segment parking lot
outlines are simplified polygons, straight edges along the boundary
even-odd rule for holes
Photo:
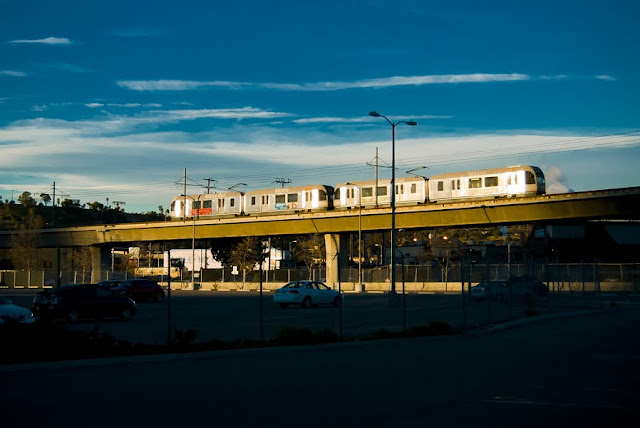
[[[169,331],[179,330],[183,331],[194,330],[197,334],[196,341],[248,339],[274,338],[282,327],[305,327],[315,331],[328,328],[337,333],[341,331],[346,336],[368,334],[380,329],[400,330],[404,327],[425,325],[434,320],[443,321],[458,329],[480,328],[497,323],[525,317],[525,309],[534,310],[528,315],[540,315],[546,313],[605,307],[615,300],[628,297],[576,293],[553,294],[545,298],[537,298],[533,307],[527,307],[524,302],[499,303],[491,302],[475,302],[467,298],[463,300],[459,294],[407,294],[399,297],[397,306],[390,305],[388,294],[372,293],[346,293],[342,308],[323,306],[306,309],[298,307],[281,308],[273,303],[273,293],[263,293],[262,301],[258,292],[217,292],[172,290],[170,302],[166,297],[162,303],[138,303],[138,314],[131,321],[109,320],[96,321],[86,320],[73,324],[70,328],[86,331],[98,328],[111,334],[118,339],[144,343],[166,343]],[[8,290],[4,289],[0,294],[12,298],[17,305],[30,308],[37,289]]]

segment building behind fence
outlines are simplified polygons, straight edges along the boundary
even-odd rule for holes
[[[594,292],[602,291],[625,292],[638,292],[640,281],[640,264],[634,263],[552,263],[531,265],[515,264],[488,264],[454,265],[447,268],[440,266],[396,266],[396,288],[399,292],[404,283],[409,291],[424,290],[424,284],[440,284],[439,290],[450,291],[448,285],[453,290],[460,290],[460,284],[475,284],[485,279],[506,279],[511,276],[533,276],[546,283],[551,291],[569,292],[573,291]],[[250,284],[249,289],[260,283],[260,271],[247,272],[244,283],[242,273],[230,268],[204,269],[195,272],[195,278],[191,278],[191,272],[179,267],[171,267],[171,281],[197,284],[199,289],[229,289],[240,288],[238,284]],[[34,288],[57,286],[57,270],[22,271],[0,270],[0,288]],[[340,281],[345,290],[358,283],[358,276],[362,272],[362,282],[370,291],[374,289],[384,291],[389,289],[390,266],[360,269],[353,267],[340,269]],[[273,286],[296,280],[310,279],[324,281],[326,276],[325,269],[290,268],[292,269],[263,270],[262,283]],[[107,270],[98,278],[89,271],[60,271],[60,284],[95,282],[108,279],[125,279],[133,275]],[[134,276],[152,277],[162,283],[167,283],[168,273],[167,268],[141,268]]]

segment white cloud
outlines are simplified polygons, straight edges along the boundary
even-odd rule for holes
[[[116,81],[117,85],[130,90],[139,91],[177,91],[194,90],[206,87],[222,87],[230,89],[240,89],[241,87],[249,85],[248,83],[238,82],[216,81],[201,81],[179,80],[125,80],[121,81]]]
[[[351,118],[341,117],[319,117],[295,119],[292,122],[300,124],[327,123],[363,123],[376,122],[381,120],[370,116],[364,116],[360,117]],[[418,115],[417,116],[397,117],[393,118],[398,121],[405,120],[440,119],[449,119],[454,116],[440,115]]]
[[[599,80],[611,81],[615,81],[617,79],[613,76],[607,75],[596,75],[595,78]]]
[[[400,86],[418,86],[430,84],[480,83],[531,80],[530,75],[514,73],[510,74],[492,74],[477,73],[473,74],[443,75],[405,76],[397,76],[385,78],[367,79],[350,82],[321,82],[297,84],[286,83],[282,84],[276,83],[265,83],[259,84],[260,87],[271,89],[297,91],[333,91],[360,88],[380,88]]]
[[[241,89],[258,88],[285,91],[334,91],[361,88],[381,88],[399,86],[417,86],[431,84],[476,83],[532,80],[531,76],[517,73],[507,74],[494,74],[476,73],[474,74],[446,75],[400,76],[385,78],[359,80],[351,82],[330,82],[298,83],[257,83],[222,81],[163,80],[125,80],[115,82],[120,86],[127,89],[138,91],[175,91],[194,90],[206,87],[218,87],[237,90]]]
[[[27,75],[27,73],[18,71],[10,70],[0,70],[0,76],[20,77],[26,77]]]
[[[43,39],[29,39],[15,40],[8,42],[14,44],[37,44],[58,45],[71,45],[71,40],[67,38],[53,37],[48,37]]]

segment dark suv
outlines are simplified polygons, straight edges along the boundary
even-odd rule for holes
[[[164,290],[156,281],[147,279],[137,278],[123,281],[111,289],[115,293],[129,297],[137,302],[147,300],[147,301],[162,302],[165,296]]]
[[[96,284],[74,284],[43,291],[36,294],[32,307],[32,312],[37,319],[49,319],[64,318],[71,322],[77,321],[81,318],[88,318],[99,319],[107,317],[114,317],[129,320],[137,313],[136,303],[130,298],[119,295]]]

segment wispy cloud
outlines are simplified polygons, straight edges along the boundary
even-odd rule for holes
[[[531,76],[524,74],[489,74],[478,73],[474,74],[446,75],[404,76],[397,76],[385,78],[367,79],[350,82],[321,82],[297,84],[283,83],[285,84],[271,83],[267,83],[259,84],[260,87],[271,89],[298,91],[332,91],[361,88],[382,88],[398,86],[419,86],[433,84],[479,83],[490,82],[497,82],[531,80]]]
[[[599,80],[611,81],[615,81],[617,79],[613,76],[607,75],[596,75],[595,78]]]
[[[302,118],[291,121],[298,124],[332,123],[361,123],[376,122],[380,120],[369,116],[362,116],[360,117],[351,118],[343,117],[324,117]],[[393,118],[397,120],[418,120],[441,119],[449,119],[454,116],[440,115],[416,115],[418,116],[396,117]]]
[[[103,103],[95,102],[93,103],[88,103],[84,104],[85,107],[92,108],[110,107],[129,108],[159,108],[163,105],[156,103],[147,103],[143,104],[139,103]]]
[[[405,76],[358,80],[350,82],[346,81],[301,83],[258,83],[223,81],[162,80],[126,80],[115,82],[121,87],[137,91],[175,91],[194,90],[206,87],[218,87],[237,90],[256,88],[285,91],[333,91],[362,88],[381,88],[399,86],[418,86],[432,84],[449,84],[518,81],[529,80],[533,78],[526,74],[494,74],[476,73],[474,74],[443,75]]]
[[[53,37],[49,37],[41,39],[23,39],[10,41],[9,43],[16,44],[37,44],[58,45],[68,45],[72,44],[71,40],[67,38]]]
[[[18,71],[10,70],[0,70],[0,76],[20,77],[26,77],[27,75],[27,73]]]
[[[252,84],[241,82],[217,81],[202,81],[180,80],[124,80],[116,82],[118,86],[131,90],[138,91],[177,91],[194,90],[206,87],[222,87],[230,89],[239,89],[246,86],[250,86]]]

